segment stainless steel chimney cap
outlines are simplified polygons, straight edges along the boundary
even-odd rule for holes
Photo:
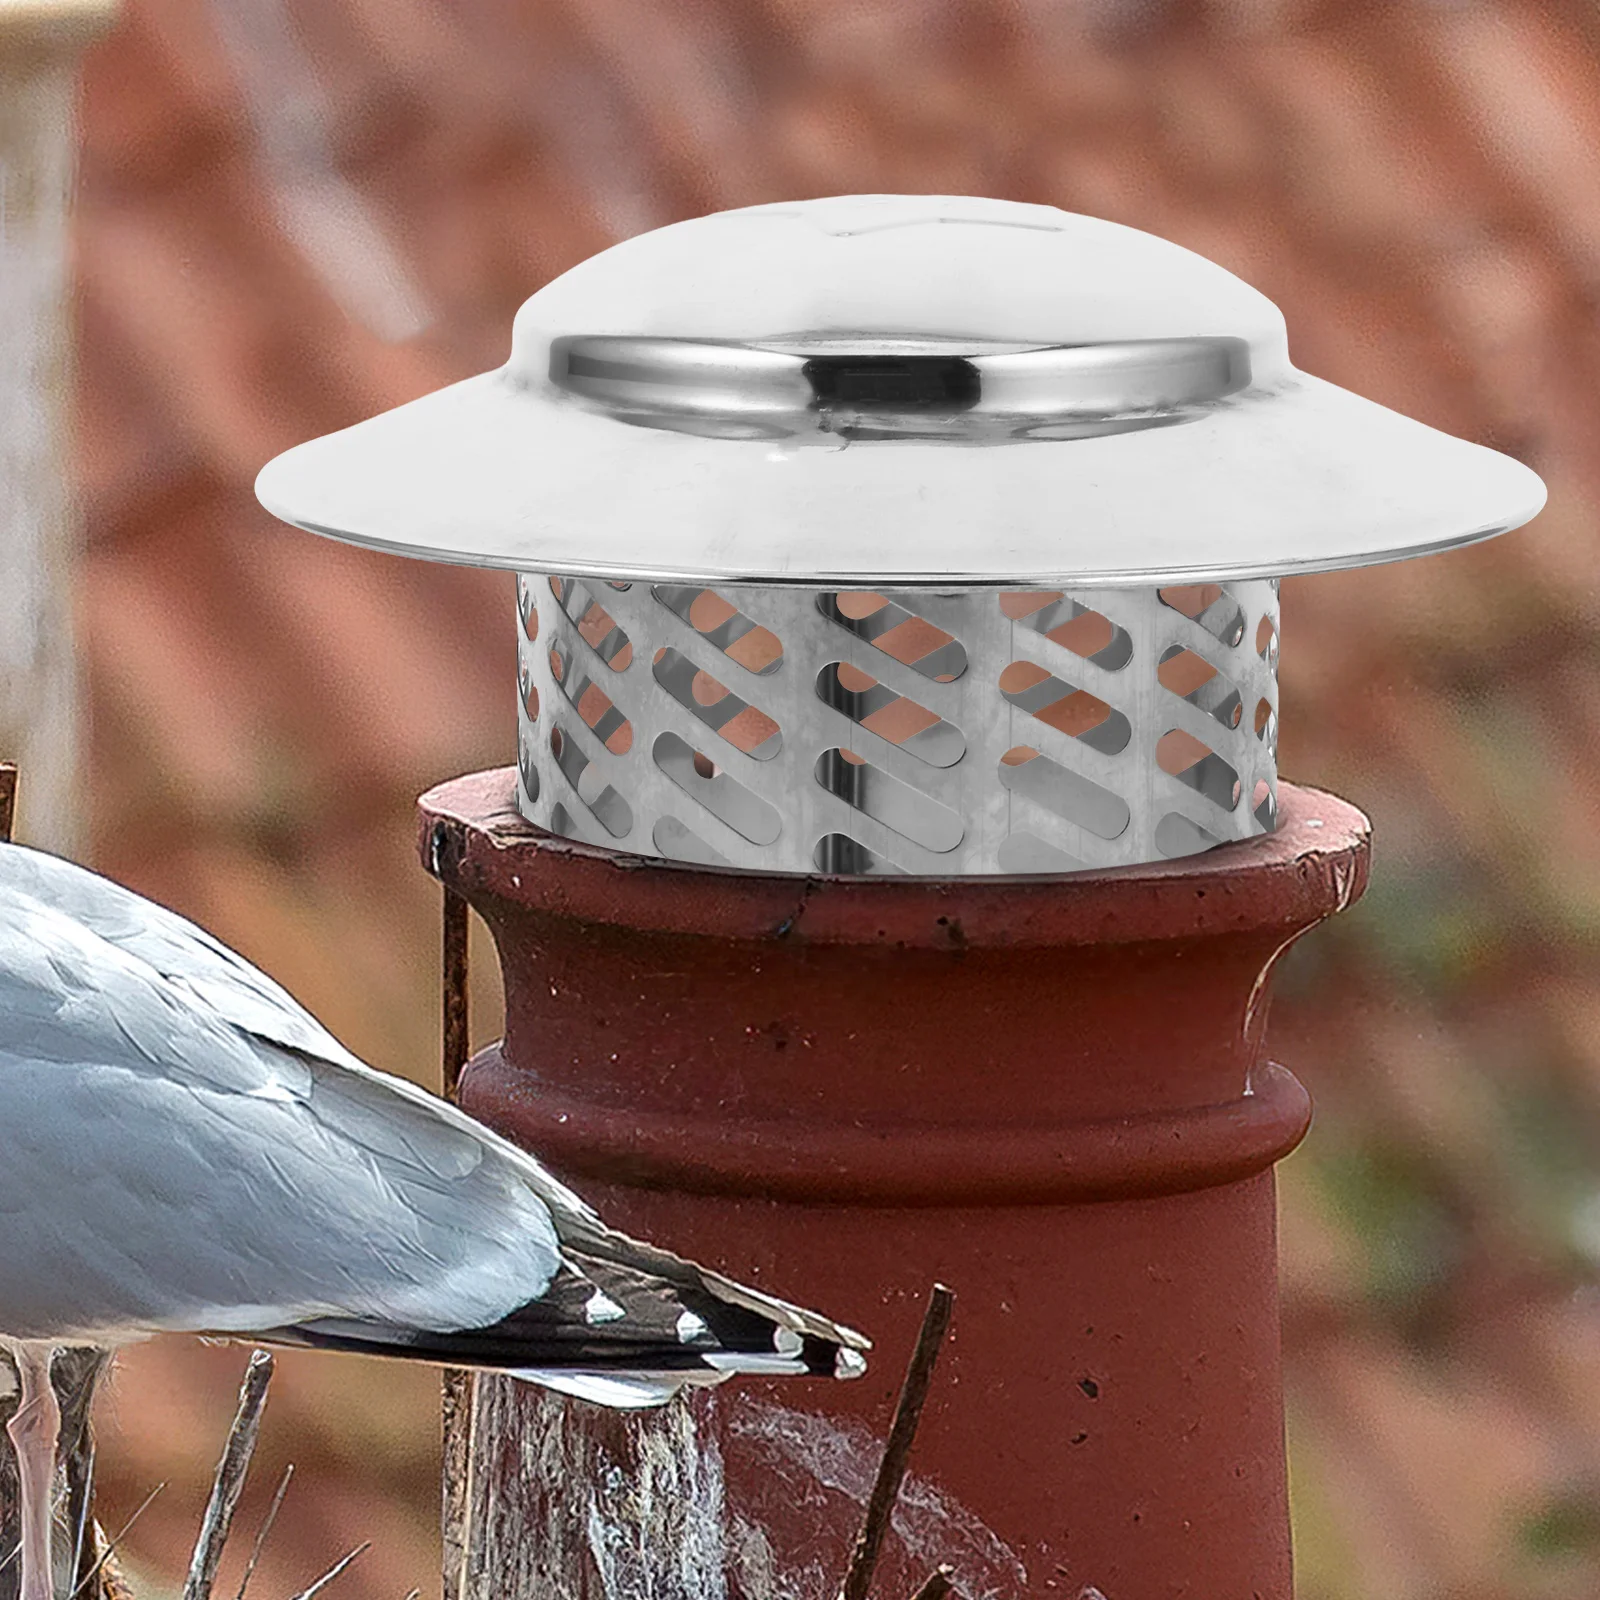
[[[1527,522],[1546,498],[1540,478],[1512,459],[1434,430],[1292,367],[1278,308],[1238,278],[1189,251],[1140,231],[1042,206],[964,197],[853,196],[716,213],[633,238],[573,268],[523,304],[507,365],[278,456],[257,479],[261,502],[286,522],[359,544],[435,560],[608,579],[843,586],[1155,585],[1285,575],[1381,562],[1470,543]]]

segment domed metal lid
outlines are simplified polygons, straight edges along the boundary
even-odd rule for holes
[[[1392,560],[1482,539],[1525,523],[1545,501],[1539,477],[1510,458],[1439,432],[1293,368],[1280,312],[1269,300],[1215,264],[1147,233],[1045,207],[963,197],[855,196],[718,213],[641,235],[578,265],[523,304],[507,365],[281,455],[261,471],[256,492],[275,515],[314,532],[429,559],[606,578],[851,585],[1153,584],[1313,571]]]

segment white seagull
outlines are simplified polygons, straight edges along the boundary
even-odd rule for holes
[[[350,1350],[501,1371],[608,1405],[645,1406],[733,1373],[859,1375],[869,1343],[856,1332],[620,1234],[527,1154],[422,1088],[375,1070],[350,1053],[279,985],[196,925],[100,876],[50,855],[7,843],[0,847],[0,1338],[16,1364],[21,1396],[9,1429],[18,1460],[22,1518],[22,1600],[52,1600],[50,1524],[59,1414],[49,1375],[53,1351],[81,1345],[107,1349],[169,1331]]]

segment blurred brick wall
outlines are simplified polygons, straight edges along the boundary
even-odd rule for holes
[[[194,915],[265,964],[374,1061],[428,1079],[434,1061],[436,894],[410,855],[410,800],[439,777],[512,758],[511,580],[351,551],[278,526],[253,504],[251,477],[274,451],[503,360],[514,306],[550,276],[625,234],[717,207],[850,190],[977,192],[1051,203],[1151,229],[1222,261],[1282,304],[1302,367],[1531,462],[1551,482],[1551,507],[1529,532],[1433,562],[1285,586],[1283,770],[1365,804],[1379,825],[1377,882],[1365,906],[1293,957],[1274,1047],[1309,1079],[1323,1107],[1312,1145],[1286,1169],[1285,1237],[1296,1501],[1304,1599],[1592,1595],[1600,1575],[1600,1231],[1600,614],[1592,507],[1600,467],[1600,13],[1586,0],[1314,5],[1293,0],[919,0],[135,0],[86,69],[79,221],[81,480],[90,529],[80,619],[91,693],[93,840],[98,865]],[[376,1543],[341,1586],[351,1600],[433,1589],[433,1381],[348,1361],[291,1360],[272,1408],[258,1505],[279,1462],[301,1466],[260,1592],[302,1584],[361,1537]],[[168,1343],[127,1356],[104,1445],[110,1523],[171,1479],[126,1543],[142,1571],[177,1570],[242,1356]]]

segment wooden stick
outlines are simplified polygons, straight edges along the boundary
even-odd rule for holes
[[[182,1594],[182,1600],[209,1600],[258,1437],[261,1417],[274,1368],[274,1359],[268,1351],[252,1351],[241,1388],[238,1408],[224,1446]]]
[[[931,1292],[923,1323],[904,1379],[889,1436],[839,1600],[866,1600],[873,1574],[908,1465],[909,1456],[935,1366],[950,1324],[954,1296],[951,1290],[937,1283]]]
[[[458,1600],[466,1582],[468,1527],[471,1514],[470,1500],[472,1427],[475,1406],[474,1373],[461,1369],[446,1369],[442,1375],[442,1398],[443,1474],[441,1514],[443,1600]]]

